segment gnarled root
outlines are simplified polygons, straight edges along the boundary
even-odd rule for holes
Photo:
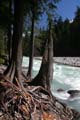
[[[0,96],[1,94],[0,103],[0,119],[9,120],[41,120],[74,120],[73,115],[73,114],[72,110],[67,107],[59,102],[53,97],[53,100],[52,100],[50,95],[49,92],[42,87],[40,86],[27,86],[27,88],[24,87],[24,90],[21,86],[17,86],[14,84],[4,76],[0,76]],[[78,116],[80,117],[79,114]]]

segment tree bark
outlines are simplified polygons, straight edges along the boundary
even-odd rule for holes
[[[34,50],[34,28],[35,18],[35,14],[34,5],[34,1],[32,1],[32,6],[31,10],[32,14],[32,23],[31,30],[31,34],[30,38],[31,36],[30,43],[30,50],[29,63],[29,68],[27,74],[27,79],[30,79],[31,81],[32,73],[33,62]]]
[[[10,18],[8,26],[8,35],[7,33],[8,39],[8,44],[7,42],[8,46],[7,44],[8,50],[8,56],[9,64],[11,59],[11,54],[12,42],[12,35],[11,31],[12,29],[11,28],[12,22],[11,18],[12,20],[11,16],[12,18],[12,0],[9,0],[9,14]]]
[[[10,63],[7,69],[4,74],[5,74],[10,77],[13,76],[14,78],[14,75],[16,76],[19,81],[20,79],[21,74],[22,70],[21,68],[22,62],[22,35],[23,25],[23,21],[24,7],[24,0],[14,0],[14,23],[13,32],[12,47],[12,55]],[[14,74],[12,74],[13,72]]]
[[[47,79],[48,77],[47,81],[47,85],[48,83],[50,88],[50,84],[53,79],[53,42],[52,31],[52,27],[51,29],[52,25],[50,21],[49,22],[49,32],[48,45],[48,74]]]
[[[17,78],[20,79],[20,76],[22,71],[21,67],[22,63],[22,37],[23,23],[23,15],[24,11],[23,13],[24,7],[24,1],[22,0],[14,0],[14,11],[15,9],[14,14],[14,20],[15,18],[14,25],[14,31],[13,35],[12,50],[12,58],[15,63],[16,67],[15,65],[16,69],[15,67],[15,73]],[[17,4],[18,2],[18,6]]]
[[[48,34],[49,32],[48,38],[46,42],[45,48],[42,60],[42,62],[38,75],[34,78],[30,84],[34,85],[38,85],[42,86],[48,90],[50,91],[50,85],[51,81],[53,78],[53,40],[52,36],[51,23],[49,23],[49,30]]]

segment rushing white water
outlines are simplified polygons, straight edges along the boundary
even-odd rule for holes
[[[66,92],[71,89],[72,90],[80,90],[80,68],[76,67],[66,66],[68,65],[56,64],[55,62],[53,66],[54,70],[54,79],[52,81],[51,86],[51,90],[54,96],[56,96],[58,99],[67,104],[73,108],[79,111],[80,111],[80,95],[76,96],[72,98],[70,98],[70,95]],[[38,57],[38,59],[35,58],[33,62],[33,77],[36,76],[40,68],[41,62],[41,61]],[[23,57],[23,61],[22,66],[27,67],[28,67],[29,61],[28,57]],[[56,91],[59,89],[63,89],[63,91]]]

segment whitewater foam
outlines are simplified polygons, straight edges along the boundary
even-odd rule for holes
[[[54,66],[54,74],[53,76],[54,78],[51,84],[51,89],[53,94],[59,99],[63,100],[64,103],[66,101],[67,104],[76,109],[79,111],[80,111],[80,107],[79,109],[80,103],[80,97],[76,97],[71,99],[69,93],[68,95],[67,90],[71,90],[69,89],[76,90],[80,90],[80,68],[76,67],[73,67],[65,65],[54,63],[53,68]],[[40,68],[41,63],[41,59],[34,59],[33,64],[33,77],[35,77],[35,76],[38,72]],[[27,67],[28,67],[29,63],[29,58],[25,57],[23,57],[23,61],[22,66]],[[62,93],[55,91],[58,89],[60,88],[64,89],[64,92],[60,92]]]

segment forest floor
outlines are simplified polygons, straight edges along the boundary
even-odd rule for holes
[[[24,89],[20,87],[15,85],[8,80],[8,79],[3,76],[0,76],[0,108],[0,120],[80,120],[80,113],[70,108],[66,105],[60,102],[46,90],[43,87],[39,86],[30,86],[24,87]]]
[[[80,120],[80,113],[74,110],[73,110],[66,105],[58,101],[54,96],[50,96],[50,94],[45,89],[40,86],[27,86],[26,91],[26,92],[19,87],[17,87],[9,82],[6,78],[2,77],[0,77],[0,92],[1,96],[0,101],[0,120],[19,120],[17,119],[24,120]],[[65,58],[57,57],[53,59],[55,60],[54,61],[58,63],[71,65],[74,66],[80,66],[80,58],[69,58],[63,57]],[[0,74],[1,72],[2,74],[6,67],[5,65],[0,65]],[[14,108],[15,110],[15,112],[16,118],[13,119],[11,115],[11,113],[14,117],[13,110]],[[5,92],[4,93],[3,88],[5,88]],[[24,119],[21,118],[21,114],[22,115]],[[3,118],[3,114],[4,112],[4,116]],[[10,106],[12,105],[13,107]]]

